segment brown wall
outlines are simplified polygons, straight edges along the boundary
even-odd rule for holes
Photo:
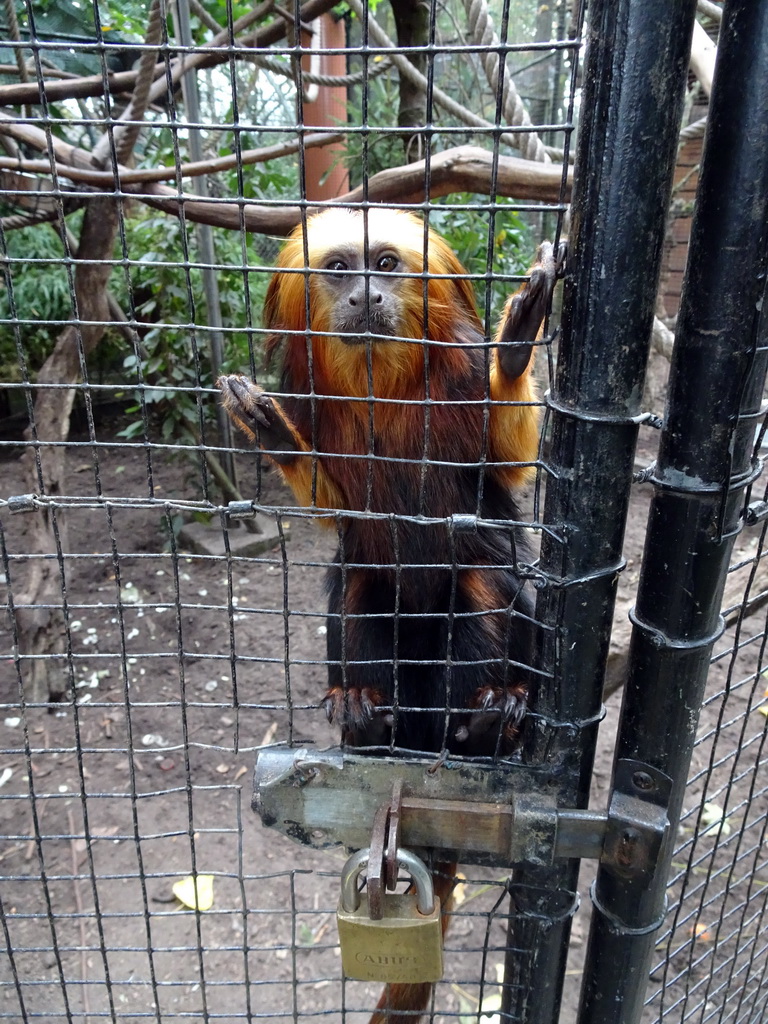
[[[693,207],[698,180],[698,170],[694,170],[700,163],[703,146],[703,137],[690,140],[681,148],[673,179],[676,186],[685,179],[684,185],[673,192],[673,204],[684,204],[685,215],[676,217],[672,223],[671,237],[667,238],[667,249],[662,274],[660,292],[664,307],[663,316],[672,317],[678,313],[681,289],[687,256]],[[693,122],[706,114],[706,108],[697,108],[692,115]]]

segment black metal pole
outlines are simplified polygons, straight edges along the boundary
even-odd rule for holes
[[[722,627],[719,611],[733,540],[740,527],[744,492],[753,472],[752,452],[766,369],[768,318],[764,312],[768,263],[768,4],[747,0],[729,0],[725,5],[706,140],[673,359],[667,406],[631,642],[629,677],[625,694],[616,758],[634,758],[669,776],[672,781],[668,836],[650,882],[620,878],[605,864],[600,867],[593,891],[594,907],[578,1024],[629,1024],[639,1021],[656,931],[664,915],[665,889],[712,647]]]
[[[548,679],[539,688],[526,736],[526,759],[548,771],[561,806],[587,806],[612,619],[647,361],[696,5],[694,0],[594,0],[588,10],[587,53],[557,379],[550,400],[552,438],[544,520],[555,534],[543,536],[540,567],[547,580],[537,606],[537,618],[544,624],[540,666]],[[512,888],[515,911],[510,926],[502,1018],[533,1024],[552,1024],[558,1016],[578,867],[574,860],[550,869],[516,872]]]

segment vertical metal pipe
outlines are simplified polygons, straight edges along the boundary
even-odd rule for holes
[[[752,448],[765,377],[768,334],[766,275],[768,268],[768,5],[750,0],[728,0],[725,7],[706,139],[674,351],[664,427],[654,481],[656,491],[651,509],[631,642],[629,674],[615,758],[634,758],[668,775],[672,781],[668,836],[650,883],[621,879],[602,863],[593,890],[593,915],[578,1024],[618,1024],[639,1021],[656,931],[664,914],[666,884],[712,647],[723,626],[719,611],[733,541],[740,528],[743,494],[752,474]]]
[[[305,157],[306,179],[306,198],[319,201],[337,198],[349,191],[349,170],[345,163],[346,143],[341,141],[307,150]],[[335,18],[332,13],[328,12],[314,20],[311,26],[315,33],[314,42],[309,32],[302,30],[302,45],[324,52],[316,56],[320,74],[330,76],[344,76],[347,72],[347,55],[343,51],[346,44],[346,29],[344,20]],[[347,87],[343,85],[323,85],[316,88],[316,99],[310,100],[305,96],[303,104],[303,128],[311,130],[330,128],[334,130],[347,121]],[[314,54],[306,54],[302,59],[302,69],[309,70]]]
[[[665,215],[671,188],[696,0],[597,0],[590,4],[581,128],[578,142],[570,250],[557,376],[550,400],[552,439],[544,520],[554,534],[543,535],[540,568],[548,579],[537,604],[537,618],[544,624],[540,666],[548,678],[539,688],[526,736],[526,758],[550,772],[550,781],[563,806],[586,807],[601,705],[602,689],[627,510],[643,387],[663,244]],[[534,1024],[552,1024],[558,1015],[567,947],[579,862],[571,861],[552,869],[518,871],[513,882],[514,915],[511,924],[502,1018]]]
[[[215,257],[213,230],[210,225],[196,224],[196,232],[202,268],[202,278],[206,301],[209,350],[212,375],[214,380],[219,376],[223,355],[223,338],[220,296],[214,267]],[[195,124],[200,124],[199,98],[196,71],[192,71],[183,75],[181,82],[187,120]],[[178,0],[173,7],[176,34],[182,47],[189,48],[194,45],[191,30],[189,0]],[[227,450],[233,447],[232,433],[229,419],[221,403],[216,401],[217,428],[221,445]],[[189,128],[188,133],[190,155],[193,162],[202,162],[204,155],[199,128]],[[231,451],[220,452],[220,460],[231,482],[237,488],[236,464]],[[205,198],[209,196],[206,175],[198,175],[193,178],[193,189],[198,196]]]

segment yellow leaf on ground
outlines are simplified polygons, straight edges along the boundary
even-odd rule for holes
[[[213,884],[214,876],[209,874],[202,874],[197,876],[197,881],[195,885],[195,878],[190,875],[174,883],[172,889],[173,893],[179,901],[189,908],[204,911],[209,910],[213,904]]]

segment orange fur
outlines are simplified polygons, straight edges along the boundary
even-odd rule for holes
[[[368,452],[371,444],[371,423],[380,448],[399,458],[475,463],[483,458],[507,486],[518,485],[530,475],[529,468],[511,463],[534,462],[538,449],[538,413],[531,364],[520,377],[510,382],[500,370],[495,350],[490,365],[490,380],[484,384],[475,378],[464,398],[475,406],[448,397],[456,382],[470,378],[469,354],[460,347],[468,328],[483,334],[471,283],[466,277],[464,268],[442,237],[428,231],[428,260],[424,260],[425,228],[417,218],[400,211],[372,209],[366,214],[337,207],[320,213],[295,230],[280,253],[265,303],[266,324],[272,333],[266,346],[270,356],[284,339],[283,363],[298,393],[314,394],[322,438],[313,438],[308,424],[299,425],[303,451],[318,451],[314,471],[310,458],[299,458],[290,467],[279,467],[302,505],[411,513],[420,510],[371,507],[359,490],[366,466],[334,457]],[[396,337],[353,348],[331,333],[327,293],[319,272],[330,247],[344,242],[361,247],[366,220],[369,248],[384,238],[396,251],[407,274],[427,274],[425,319],[424,280],[421,276],[399,278],[404,311]],[[444,403],[430,410],[431,447],[424,451],[425,398]],[[491,402],[486,450],[482,451],[483,419],[482,402],[489,393]],[[456,508],[429,509],[432,515],[449,515]],[[429,370],[430,394],[425,389],[425,367]]]
[[[492,638],[496,646],[500,646],[505,633],[507,618],[504,598],[494,587],[490,573],[479,568],[461,571],[460,586],[473,613],[481,616],[482,627]]]
[[[479,556],[465,545],[457,554],[441,521],[456,513],[481,514],[480,492],[492,490],[484,473],[502,486],[495,488],[498,515],[510,518],[509,488],[525,480],[538,453],[538,414],[531,359],[521,374],[512,380],[504,371],[496,347],[487,361],[482,351],[483,331],[469,279],[458,259],[443,240],[410,214],[399,211],[328,209],[295,230],[281,251],[265,300],[268,356],[281,349],[283,400],[273,402],[295,443],[296,456],[274,461],[302,506],[385,513],[385,517],[346,517],[342,529],[347,570],[328,624],[340,619],[346,640],[346,670],[356,681],[333,682],[326,698],[343,720],[356,700],[386,709],[393,695],[358,676],[354,668],[384,661],[366,646],[379,621],[395,607],[389,580],[396,575],[401,614],[438,617],[429,595],[445,585],[446,563],[473,558],[458,574],[456,588],[464,603],[464,625],[472,619],[479,666],[502,661],[509,646],[510,617],[517,595],[511,591],[506,553],[487,541]],[[366,238],[369,251],[386,249],[397,257],[396,296],[399,322],[391,333],[349,343],[333,332],[335,294],[322,270],[345,246],[360,253]],[[370,1024],[415,1024],[429,1000],[432,985],[388,985]],[[460,696],[465,708],[485,707],[492,677],[491,695],[501,708],[511,687],[505,676],[478,669],[479,684]],[[434,882],[445,911],[450,905],[455,865],[440,865]],[[439,688],[417,703],[441,709],[450,696]],[[427,530],[413,522],[419,515],[438,521]],[[508,303],[494,341],[498,344],[511,307]],[[228,406],[252,440],[254,431]],[[370,612],[372,594],[383,603]],[[375,729],[362,742],[377,743]],[[425,660],[424,677],[428,676],[431,652]],[[500,568],[508,574],[499,582],[495,574]],[[525,685],[514,695],[524,702]],[[512,738],[519,722],[504,732]],[[418,687],[433,685],[419,676]]]

